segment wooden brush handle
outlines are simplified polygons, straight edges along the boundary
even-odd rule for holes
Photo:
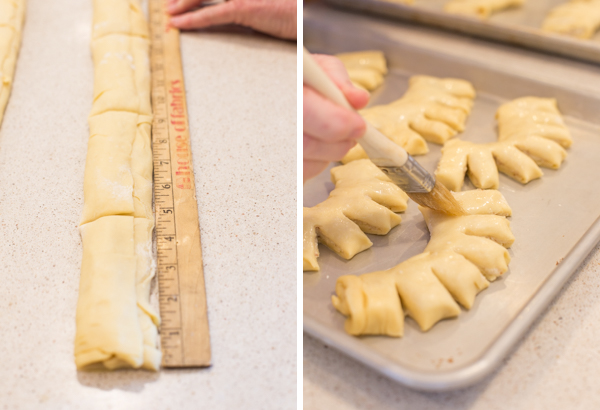
[[[406,162],[408,158],[407,152],[402,148],[391,141],[370,124],[366,122],[367,129],[364,135],[357,141],[362,147],[373,162],[379,166],[403,166]],[[343,107],[354,111],[354,108],[349,104],[341,90],[336,86],[330,78],[316,62],[309,52],[304,47],[303,66],[303,83],[313,88],[325,97],[336,104]]]

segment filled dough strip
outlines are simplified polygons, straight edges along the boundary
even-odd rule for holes
[[[572,139],[559,111],[555,99],[531,97],[523,97],[504,104],[498,110],[496,116],[498,123],[499,137],[496,143],[479,144],[455,139],[445,144],[442,150],[442,156],[435,173],[437,179],[452,191],[461,191],[466,173],[477,189],[497,189],[499,185],[499,171],[524,184],[541,177],[543,173],[540,167],[558,169],[567,155],[566,150],[572,143]]]
[[[444,6],[444,10],[449,13],[475,17],[482,19],[488,19],[493,13],[514,7],[520,7],[524,2],[524,0],[451,0]]]
[[[343,62],[351,81],[356,87],[371,91],[383,84],[384,78],[388,71],[384,54],[380,51],[361,51],[357,52],[343,53],[335,55]]]
[[[149,43],[148,26],[138,0],[95,0],[92,39],[92,51],[94,66],[94,100],[89,118],[90,134],[84,180],[84,206],[80,229],[83,243],[83,255],[76,320],[75,358],[77,369],[97,369],[140,368],[159,370],[161,353],[157,346],[159,317],[149,302],[150,285],[155,269],[152,251],[152,233],[154,226],[152,207],[152,172]]]
[[[12,87],[17,58],[21,42],[22,32],[24,23],[26,7],[26,0],[0,0],[0,127],[2,123],[4,113]]]
[[[600,27],[600,0],[572,0],[569,2],[558,6],[552,9],[546,17],[542,25],[544,31],[562,34],[582,39],[590,39]]]
[[[465,123],[471,109],[476,92],[470,82],[458,79],[444,79],[427,76],[412,76],[409,82],[409,87],[403,97],[389,104],[371,107],[360,111],[361,115],[388,138],[405,149],[410,155],[419,155],[428,153],[427,141],[440,145],[464,129]],[[359,159],[368,158],[364,150],[358,145],[349,151],[341,162],[346,163]]]
[[[473,190],[454,194],[469,215],[456,217],[450,216],[425,208],[420,208],[430,232],[430,240],[423,253],[409,259],[390,269],[357,276],[347,275],[338,278],[336,285],[336,294],[331,297],[335,308],[346,317],[345,330],[352,335],[386,335],[394,337],[404,336],[404,315],[412,317],[423,331],[428,331],[437,321],[458,316],[461,310],[459,305],[470,310],[477,294],[488,287],[489,283],[507,271],[510,258],[507,250],[515,240],[506,217],[511,215],[511,210],[504,198],[498,191]]]
[[[318,271],[319,241],[345,259],[350,259],[358,253],[371,247],[372,243],[364,232],[372,234],[384,235],[401,222],[401,217],[394,212],[404,212],[407,207],[408,196],[369,160],[359,160],[346,165],[331,168],[331,177],[336,187],[325,201],[311,208],[303,208],[303,271]]]

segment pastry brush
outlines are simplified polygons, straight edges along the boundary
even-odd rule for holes
[[[420,205],[451,215],[464,215],[465,212],[448,189],[431,175],[410,155],[401,147],[391,141],[366,121],[366,133],[357,141],[365,151],[373,163],[377,166],[412,199]],[[330,79],[305,48],[303,62],[303,83],[313,88],[325,97],[336,104],[348,109],[353,110],[340,89]]]

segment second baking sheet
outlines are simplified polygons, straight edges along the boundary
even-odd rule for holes
[[[362,32],[360,48],[383,49],[388,57],[390,72],[383,86],[372,95],[372,104],[386,103],[403,96],[410,74],[424,74],[462,78],[472,81],[479,93],[461,139],[478,142],[491,142],[497,139],[494,114],[501,103],[522,96],[556,97],[575,141],[565,162],[558,171],[544,169],[544,176],[524,186],[501,174],[500,189],[513,209],[511,224],[516,241],[510,251],[512,259],[509,272],[479,295],[472,310],[462,312],[458,319],[439,322],[430,332],[422,333],[411,319],[406,320],[405,336],[400,339],[381,337],[350,337],[343,330],[344,317],[333,308],[330,301],[337,278],[345,274],[357,275],[391,267],[423,251],[429,236],[424,221],[415,204],[411,202],[401,225],[385,236],[369,235],[375,246],[346,262],[321,245],[320,273],[304,273],[304,329],[324,341],[403,383],[425,389],[447,389],[472,383],[491,370],[499,361],[548,301],[550,296],[577,267],[599,236],[597,220],[600,214],[600,180],[594,177],[600,169],[600,130],[595,113],[600,109],[600,99],[529,78],[498,71],[410,47],[385,37]],[[356,50],[355,34],[305,23],[305,43],[312,51],[332,53]],[[324,200],[333,187],[327,171],[304,186],[304,206],[312,206]],[[434,170],[440,157],[440,147],[429,143],[430,153],[416,158],[430,171]]]
[[[592,39],[586,40],[572,38],[568,36],[543,32],[541,26],[548,12],[555,7],[569,0],[526,0],[523,6],[509,9],[493,14],[488,20],[484,20],[446,13],[442,8],[450,0],[415,0],[413,5],[402,4],[383,0],[325,0],[336,6],[354,10],[369,12],[390,18],[410,21],[462,32],[511,44],[515,44],[531,48],[597,63],[600,63],[600,32],[596,33]]]

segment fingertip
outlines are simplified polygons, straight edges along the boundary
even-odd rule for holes
[[[356,109],[360,109],[364,107],[369,103],[370,95],[368,91],[358,88],[351,84],[351,89],[348,94],[348,100],[352,106]]]

